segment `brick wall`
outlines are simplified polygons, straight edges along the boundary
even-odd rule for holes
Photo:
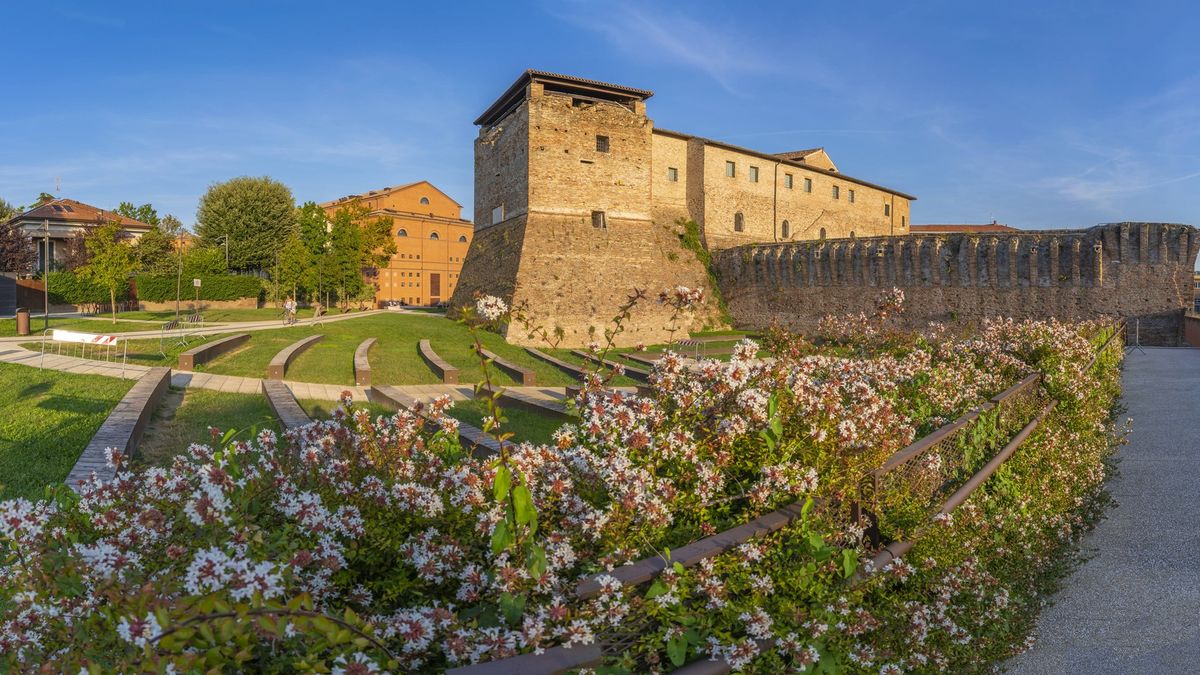
[[[951,234],[746,246],[720,251],[715,257],[720,285],[737,325],[764,328],[773,318],[800,331],[812,330],[823,315],[870,311],[879,292],[894,286],[905,290],[908,322],[919,325],[929,321],[973,322],[990,317],[1077,319],[1116,316],[1139,320],[1143,344],[1179,344],[1182,337],[1182,315],[1191,302],[1192,271],[1200,245],[1200,231],[1182,224],[1122,223],[1079,230],[1028,232],[1016,234]]]

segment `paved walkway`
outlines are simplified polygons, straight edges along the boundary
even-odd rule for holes
[[[1129,444],[1119,451],[1119,474],[1108,485],[1119,504],[1082,544],[1092,558],[1075,571],[1040,618],[1036,634],[1039,640],[1032,650],[1009,663],[1013,673],[1026,674],[1192,673],[1200,671],[1200,565],[1196,553],[1200,544],[1200,466],[1200,350],[1184,348],[1145,348],[1144,353],[1135,350],[1126,356],[1123,401],[1135,426]]]

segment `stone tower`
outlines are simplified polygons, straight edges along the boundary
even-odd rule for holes
[[[619,344],[665,342],[671,312],[653,299],[662,289],[676,286],[709,287],[707,272],[692,251],[681,246],[674,222],[655,222],[651,214],[652,121],[646,116],[645,101],[653,92],[537,71],[527,71],[474,122],[481,127],[475,145],[475,235],[452,300],[454,307],[470,304],[476,291],[500,296],[510,302],[523,303],[537,323],[548,329],[562,328],[566,345],[582,345],[602,335],[625,298],[638,288],[652,297],[640,305]],[[538,345],[521,327],[509,328],[510,342]],[[711,319],[716,313],[708,308],[699,314]]]

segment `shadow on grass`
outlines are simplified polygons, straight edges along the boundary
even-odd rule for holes
[[[79,414],[93,414],[106,412],[113,406],[113,402],[101,399],[64,395],[51,395],[38,403],[37,407],[42,409]]]
[[[19,398],[33,397],[50,391],[53,387],[53,383],[48,381],[32,384],[22,389],[18,395]]]

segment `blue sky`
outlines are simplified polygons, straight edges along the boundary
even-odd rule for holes
[[[652,89],[648,110],[656,125],[772,152],[824,145],[843,172],[914,194],[913,223],[1000,221],[1027,228],[1078,227],[1124,219],[1196,223],[1200,170],[1200,8],[1185,3],[961,1],[855,3],[441,2],[66,2],[0,3],[0,26],[5,26],[4,100],[0,113],[0,198],[26,205],[61,178],[61,195],[110,208],[120,201],[147,202],[192,224],[199,195],[213,182],[239,175],[269,175],[290,185],[297,199],[322,201],[387,185],[428,178],[471,210],[473,119],[527,67]]]

